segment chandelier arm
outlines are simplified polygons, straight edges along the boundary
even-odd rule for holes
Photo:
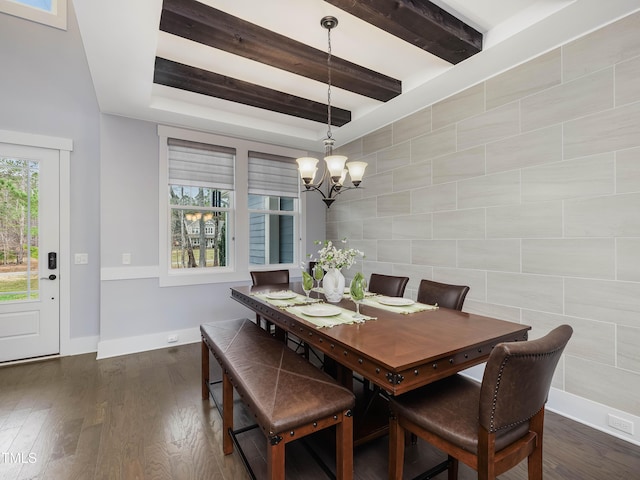
[[[330,194],[329,198],[334,198],[345,191],[354,189],[359,188],[354,186],[350,187],[340,186],[340,188],[334,188],[337,186],[335,185],[333,186],[332,187],[331,192],[335,192],[335,196]]]
[[[320,188],[321,184],[316,185],[312,184],[305,184],[305,191],[302,193],[306,193],[312,191],[316,191],[320,193],[322,195],[323,199],[330,198],[332,197],[326,195]]]

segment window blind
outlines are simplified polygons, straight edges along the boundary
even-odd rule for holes
[[[173,185],[180,185],[210,188],[224,190],[234,190],[234,171],[235,149],[219,146],[183,140],[168,138],[169,178],[169,183]]]
[[[248,190],[250,194],[297,198],[299,195],[299,173],[294,159],[292,158],[250,151],[249,153]]]

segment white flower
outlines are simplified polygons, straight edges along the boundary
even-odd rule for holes
[[[351,248],[347,249],[339,249],[335,247],[331,241],[325,241],[324,242],[316,241],[315,244],[323,244],[323,248],[318,251],[319,256],[317,263],[326,271],[332,268],[340,270],[344,268],[349,269],[355,262],[358,256],[364,257],[364,253],[356,249]],[[342,243],[346,243],[346,239],[342,239]]]

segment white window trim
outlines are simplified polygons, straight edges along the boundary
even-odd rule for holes
[[[254,151],[295,158],[307,155],[306,151],[266,144],[208,133],[161,125],[158,125],[159,149],[159,281],[160,287],[245,281],[250,280],[249,270],[274,269],[274,265],[249,266],[249,220],[248,197],[248,152]],[[232,225],[229,234],[230,241],[228,247],[229,266],[212,269],[196,269],[171,270],[168,244],[169,227],[168,170],[168,154],[167,141],[169,137],[229,147],[236,149],[235,170],[235,187],[230,221]],[[288,268],[291,274],[299,274],[304,233],[301,212],[298,224],[300,231],[300,242],[296,242],[294,258],[298,260],[295,264],[278,264],[278,268]],[[301,194],[298,203],[300,212],[305,210],[304,195]]]
[[[49,12],[10,0],[0,0],[0,11],[11,15],[54,27],[63,30],[67,30],[67,0],[52,0],[52,12]]]

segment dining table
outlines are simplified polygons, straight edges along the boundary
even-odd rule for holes
[[[232,298],[272,323],[283,339],[288,335],[294,335],[309,348],[321,352],[329,363],[337,365],[334,376],[346,386],[353,389],[353,372],[358,374],[376,390],[386,395],[397,396],[487,361],[493,347],[502,342],[527,341],[530,326],[476,314],[439,307],[435,305],[423,305],[407,299],[396,299],[369,294],[361,303],[360,310],[365,319],[355,319],[355,304],[347,293],[339,303],[326,303],[321,291],[313,291],[306,297],[299,281],[287,284],[252,286],[235,286],[230,289]],[[380,422],[358,422],[358,409],[355,410],[354,443],[358,445],[384,433],[389,419],[385,416]],[[371,396],[368,397],[366,410],[371,409]],[[315,312],[325,312],[328,317],[318,317]]]

